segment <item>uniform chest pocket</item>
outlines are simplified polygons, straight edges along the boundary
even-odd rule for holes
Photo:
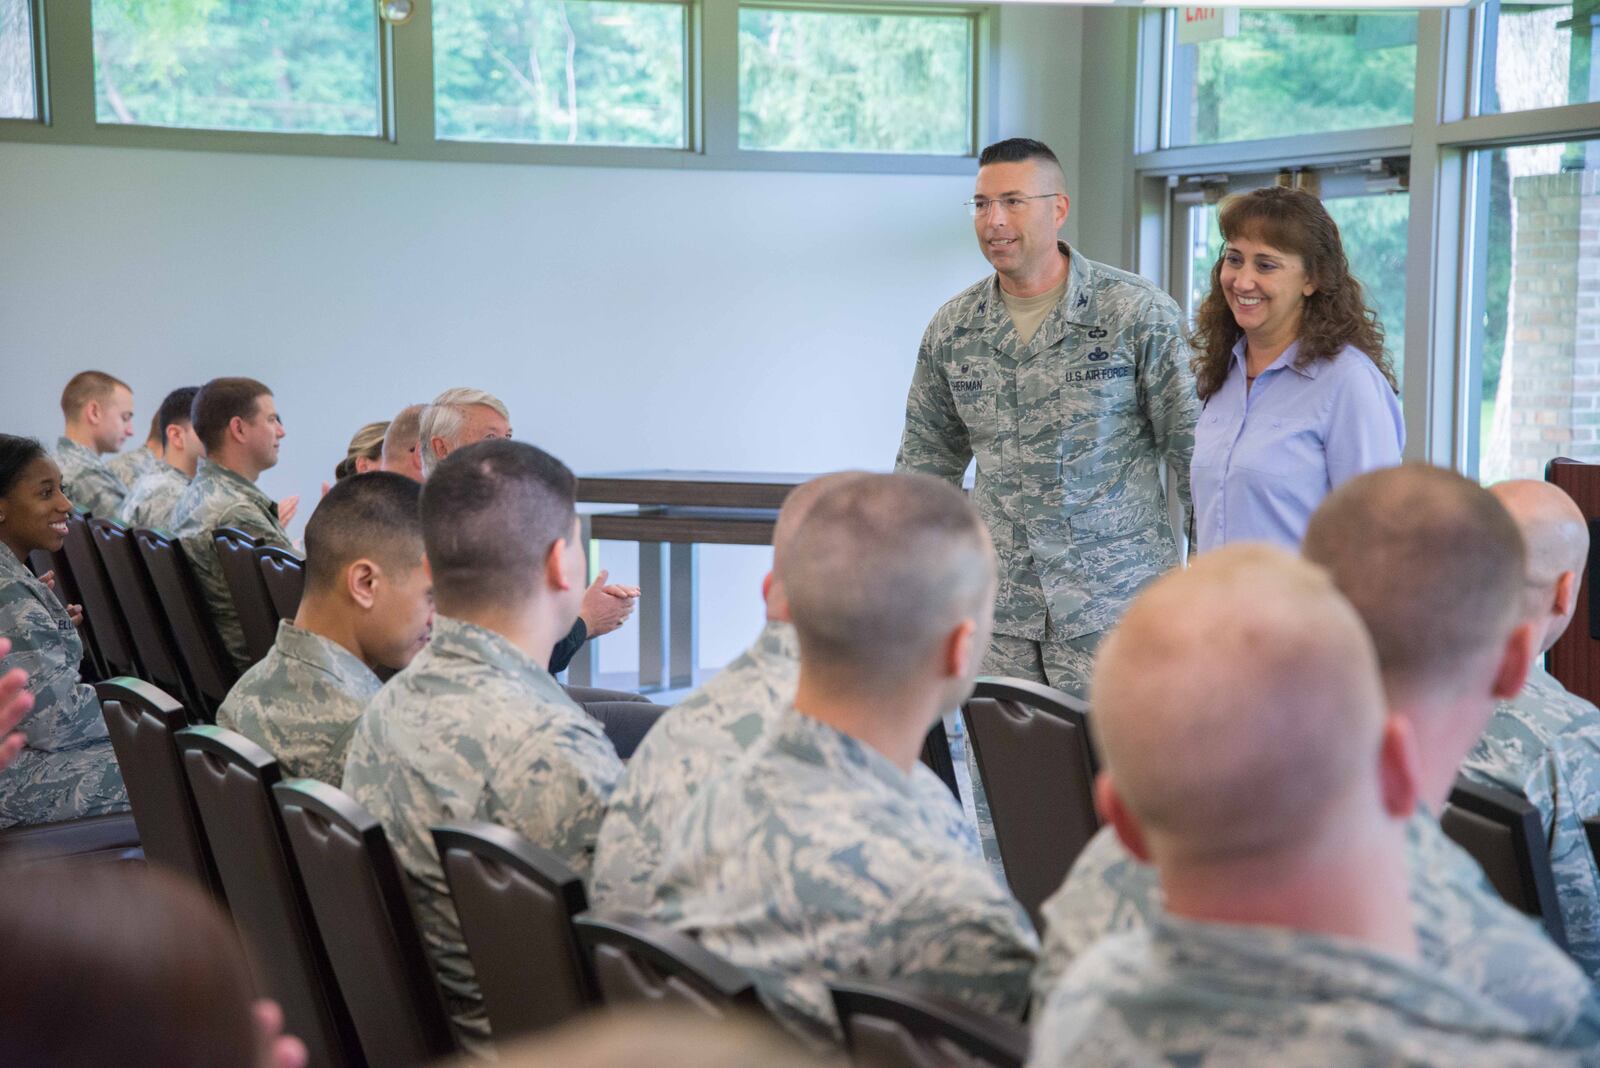
[[[1108,414],[1126,411],[1136,405],[1136,385],[1135,366],[1130,354],[1097,348],[1067,363],[1061,373],[1062,402],[1066,412],[1087,414],[1098,413]]]
[[[968,363],[955,363],[946,366],[947,380],[956,409],[968,432],[970,442],[975,450],[992,443],[996,435],[998,375],[990,368],[980,368]]]

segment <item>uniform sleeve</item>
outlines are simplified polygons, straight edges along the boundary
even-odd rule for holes
[[[1362,372],[1343,375],[1334,392],[1327,417],[1324,446],[1330,490],[1362,473],[1400,463],[1404,439],[1404,423],[1398,399],[1381,376]],[[1364,354],[1354,353],[1360,360],[1367,360]]]
[[[518,831],[538,845],[553,852],[576,873],[587,880],[591,872],[596,841],[609,798],[622,771],[621,761],[597,725],[592,732],[575,725],[527,731],[493,762],[489,792],[487,818]]]
[[[280,524],[272,517],[253,505],[238,505],[230,506],[212,527],[234,527],[254,537],[264,546],[269,545],[292,551],[296,549]]]
[[[1032,980],[1035,1005],[1042,1005],[1070,965],[1098,941],[1111,933],[1147,928],[1161,909],[1160,892],[1155,870],[1128,855],[1109,825],[1098,831],[1073,864],[1063,885],[1040,907],[1045,930],[1040,962]]]
[[[984,1013],[1021,1021],[1028,1005],[1030,977],[1038,958],[1038,940],[1022,907],[997,885],[987,871],[974,862],[939,867],[899,895],[884,939],[895,955],[894,976],[931,995],[951,999]]]
[[[930,324],[920,345],[908,397],[901,445],[895,463],[895,469],[926,472],[959,485],[972,457],[972,451],[966,426],[958,413],[947,381],[935,358],[934,326]]]
[[[1582,813],[1600,811],[1593,788],[1581,794],[1576,785],[1584,781],[1585,771],[1569,758],[1560,738],[1551,739],[1542,759],[1535,762],[1524,784],[1523,794],[1540,812],[1547,839],[1551,867],[1570,954],[1593,980],[1600,972],[1600,873],[1588,844]]]
[[[34,708],[23,721],[22,730],[36,747],[55,748],[44,735],[60,731],[59,717],[63,710],[76,708],[81,701],[93,699],[92,690],[80,684],[78,665],[72,658],[70,645],[52,614],[19,582],[0,584],[0,634],[11,640],[11,652],[0,660],[0,674],[19,668],[28,674],[27,689],[35,698]]]
[[[1137,355],[1139,404],[1151,428],[1157,450],[1168,467],[1167,495],[1177,494],[1184,529],[1193,531],[1190,474],[1196,424],[1200,408],[1191,365],[1192,352],[1186,339],[1182,315],[1175,302],[1163,294],[1154,294],[1145,309]]]

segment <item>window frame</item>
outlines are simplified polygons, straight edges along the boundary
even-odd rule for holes
[[[24,0],[29,16],[30,41],[29,46],[32,56],[32,77],[35,107],[35,115],[29,118],[0,116],[0,139],[7,129],[17,127],[26,128],[49,124],[49,97],[46,90],[47,82],[44,19],[44,0]]]
[[[378,19],[381,136],[194,129],[103,124],[96,121],[91,0],[33,0],[39,120],[0,119],[0,141],[53,144],[459,162],[641,168],[942,175],[971,175],[977,152],[998,126],[998,4],[949,5],[881,0],[831,5],[835,10],[968,12],[974,20],[972,154],[957,156],[877,153],[800,152],[742,149],[738,147],[738,0],[644,0],[679,4],[686,9],[685,76],[687,144],[684,148],[451,141],[435,138],[432,3],[416,0],[413,19],[398,28]]]

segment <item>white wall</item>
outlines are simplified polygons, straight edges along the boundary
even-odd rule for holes
[[[262,478],[269,494],[301,493],[311,505],[355,428],[457,384],[486,387],[509,402],[517,436],[552,450],[579,472],[641,467],[800,471],[891,465],[916,344],[932,311],[984,272],[963,208],[971,178],[478,165],[0,143],[0,429],[54,440],[61,425],[56,399],[67,376],[93,366],[133,384],[141,427],[166,390],[226,373],[256,376],[273,387],[288,430],[279,466]],[[1078,11],[1008,9],[1001,23],[1000,135],[1029,132],[1070,145],[1077,133]],[[703,549],[701,664],[720,665],[745,645],[762,618],[757,584],[770,556],[766,549]],[[602,671],[633,665],[632,626],[602,646]],[[601,558],[621,578],[635,573],[630,545],[606,545]]]

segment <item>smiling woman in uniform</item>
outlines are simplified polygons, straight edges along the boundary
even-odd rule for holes
[[[0,434],[0,634],[11,641],[11,650],[0,662],[0,675],[18,667],[26,670],[35,706],[19,725],[26,741],[14,764],[0,775],[0,828],[96,815],[127,807],[126,793],[93,687],[80,682],[79,667],[84,650],[72,616],[57,595],[26,568],[27,556],[35,550],[56,551],[64,543],[71,506],[61,489],[61,473],[55,462],[35,439]]]
[[[1191,471],[1198,551],[1237,541],[1269,541],[1297,548],[1313,510],[1334,487],[1362,472],[1400,463],[1404,431],[1393,366],[1383,349],[1383,329],[1364,302],[1361,284],[1351,275],[1336,225],[1315,195],[1275,186],[1226,199],[1218,215],[1224,244],[1192,336],[1197,393],[1205,406],[1198,423]]]

